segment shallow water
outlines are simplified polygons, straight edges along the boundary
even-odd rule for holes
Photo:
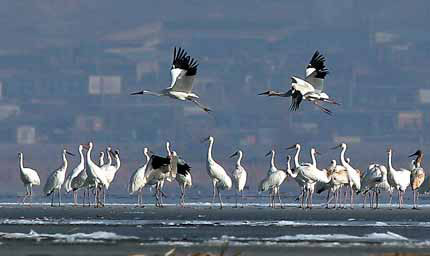
[[[430,208],[427,204],[419,210],[405,209],[390,209],[386,206],[378,210],[357,208],[353,209],[326,209],[317,206],[311,210],[298,209],[297,204],[288,204],[285,209],[269,209],[265,204],[253,203],[243,208],[232,208],[232,204],[227,204],[224,209],[212,208],[206,203],[193,202],[181,209],[172,203],[161,209],[148,204],[143,208],[137,208],[132,204],[109,204],[105,208],[73,207],[69,204],[62,207],[49,207],[46,203],[33,205],[32,207],[19,205],[15,203],[0,203],[0,253],[12,252],[25,255],[27,249],[38,248],[38,253],[52,255],[64,246],[72,246],[80,249],[66,252],[71,255],[91,251],[96,255],[105,253],[116,255],[139,253],[153,254],[166,251],[172,248],[178,248],[178,255],[199,251],[219,252],[227,243],[231,252],[239,251],[247,255],[283,255],[285,250],[296,255],[302,255],[316,252],[329,255],[344,254],[345,250],[354,255],[365,255],[369,253],[390,252],[430,252]]]

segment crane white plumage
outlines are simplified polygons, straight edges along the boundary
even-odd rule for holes
[[[294,158],[294,168],[290,170],[287,169],[287,173],[295,180],[298,185],[300,189],[300,193],[299,198],[301,202],[300,207],[304,209],[304,201],[307,188],[306,185],[306,181],[302,174],[298,171],[298,167],[300,167],[299,157],[301,149],[301,145],[297,143],[285,149],[289,150],[292,149],[296,149],[296,152]]]
[[[291,89],[286,92],[282,93],[276,92],[272,90],[267,91],[259,94],[260,95],[275,96],[286,97],[291,97],[292,101],[290,107],[290,111],[297,111],[303,99],[312,103],[325,113],[331,114],[330,110],[320,105],[320,102],[324,102],[332,104],[339,105],[340,104],[333,100],[324,92],[324,81],[326,76],[329,72],[325,65],[325,57],[316,51],[312,57],[309,63],[306,68],[306,76],[304,80],[295,76],[291,76]]]
[[[61,206],[61,188],[65,180],[66,170],[67,170],[68,162],[65,154],[74,155],[65,149],[63,149],[62,154],[63,163],[62,163],[61,167],[52,172],[51,173],[48,177],[43,190],[45,195],[49,196],[52,195],[51,200],[51,206],[54,206],[54,195],[56,191],[58,194],[58,206]]]
[[[108,182],[110,188],[110,186],[114,179],[116,174],[120,168],[121,167],[121,163],[120,158],[119,151],[118,149],[114,151],[111,150],[107,152],[108,156],[112,157],[111,156],[111,154],[113,155],[115,162],[114,164],[112,161],[113,160],[110,160],[112,164],[111,164],[105,168],[104,169],[103,171],[105,172],[107,182]],[[107,188],[103,193],[103,204],[105,204],[106,198],[106,194],[108,190]]]
[[[220,204],[220,208],[223,208],[223,204],[221,198],[220,191],[225,189],[230,190],[232,186],[232,180],[228,175],[224,168],[215,161],[212,156],[212,152],[214,140],[213,136],[209,136],[209,137],[203,140],[202,143],[208,141],[209,143],[207,154],[207,170],[208,174],[212,181],[213,189],[213,194],[211,206],[213,204],[217,193],[219,200]]]
[[[337,146],[331,149],[334,149],[341,148],[340,160],[343,167],[345,167],[348,174],[349,183],[350,191],[350,207],[353,208],[354,200],[354,192],[355,190],[358,194],[361,190],[361,182],[360,175],[355,168],[353,168],[345,158],[345,154],[347,147],[346,143],[342,143]]]
[[[104,189],[108,189],[109,188],[109,184],[106,178],[106,176],[101,167],[94,163],[91,158],[91,154],[94,144],[90,141],[87,145],[83,145],[84,148],[87,149],[87,154],[86,158],[87,162],[87,166],[88,168],[86,169],[87,175],[86,183],[91,187],[95,187],[96,191],[95,196],[95,207],[98,207],[102,205],[100,201],[99,195],[99,191],[98,187],[100,186]]]
[[[175,46],[173,54],[173,60],[171,68],[171,75],[172,79],[170,87],[169,87],[158,92],[153,92],[145,90],[140,91],[132,93],[131,95],[140,95],[167,96],[174,99],[184,101],[189,101],[194,103],[200,108],[206,112],[210,112],[211,110],[201,104],[199,100],[199,96],[193,92],[193,83],[195,79],[197,72],[198,63],[195,59],[190,57],[184,49],[180,48],[176,49]]]
[[[130,195],[136,193],[137,191],[138,195],[138,201],[137,206],[142,208],[143,204],[143,190],[145,185],[144,181],[146,167],[148,163],[150,158],[149,154],[149,150],[146,146],[143,150],[143,153],[145,157],[145,161],[144,165],[140,167],[131,175],[128,188],[128,191]]]
[[[316,154],[320,154],[315,148],[311,148],[310,152],[312,163],[302,163],[298,168],[297,166],[297,171],[301,174],[305,182],[306,190],[306,195],[307,207],[312,208],[312,199],[314,191],[315,185],[318,182],[327,183],[331,182],[326,170],[318,170],[316,163]]]
[[[409,157],[417,156],[414,162],[413,168],[411,168],[411,173],[410,180],[411,188],[413,192],[413,205],[414,203],[413,209],[417,209],[418,207],[419,188],[424,184],[425,178],[425,172],[421,165],[424,155],[422,151],[418,149],[415,153],[410,155]]]
[[[283,207],[280,195],[280,186],[286,181],[287,177],[287,171],[291,172],[291,168],[290,163],[291,157],[287,155],[287,170],[278,169],[278,170],[269,174],[260,182],[259,189],[262,192],[269,191],[269,206],[273,208],[277,208],[276,207],[275,197],[277,196],[281,208],[284,208]]]
[[[243,153],[242,150],[238,150],[229,157],[232,158],[236,156],[238,157],[236,163],[235,167],[232,173],[233,183],[236,192],[235,195],[236,203],[235,207],[237,208],[238,201],[237,198],[237,193],[241,193],[242,208],[243,206],[243,191],[245,187],[247,178],[247,173],[245,169],[242,165],[241,162],[243,157]]]
[[[326,190],[328,191],[327,194],[326,208],[330,208],[330,202],[335,198],[335,203],[334,208],[337,208],[340,197],[340,191],[343,186],[349,184],[348,176],[346,170],[343,166],[337,164],[336,160],[331,160],[330,165],[326,168],[328,177],[330,178],[330,183],[317,182],[315,186],[315,191],[319,194]]]
[[[410,184],[411,171],[401,168],[398,170],[394,169],[392,165],[392,149],[388,148],[387,152],[388,156],[388,181],[391,187],[392,187],[398,191],[399,207],[400,208],[404,207],[403,206],[403,197],[405,192],[407,188]]]
[[[387,170],[385,166],[380,164],[370,164],[367,170],[361,179],[361,184],[364,201],[363,199],[363,209],[365,206],[365,200],[368,192],[372,193],[371,194],[371,208],[378,208],[379,204],[379,199],[380,189],[387,185],[389,186],[387,179]],[[373,202],[375,203],[373,207]],[[386,184],[382,183],[386,182]]]
[[[80,187],[79,184],[82,179],[82,175],[78,176],[83,172],[85,172],[85,161],[83,153],[83,146],[79,145],[78,151],[80,156],[80,161],[77,167],[75,167],[72,171],[67,177],[65,183],[65,191],[68,192],[73,191],[74,204],[76,207],[77,203],[77,191]],[[72,184],[76,186],[72,188]],[[78,179],[74,182],[73,181],[74,179]]]
[[[24,167],[23,158],[23,153],[19,151],[18,155],[19,159],[19,168],[21,181],[22,181],[26,190],[26,193],[23,198],[22,203],[25,203],[25,199],[28,197],[30,198],[30,202],[31,204],[32,194],[32,186],[35,185],[40,185],[40,179],[38,174],[36,170],[32,169],[33,168]]]

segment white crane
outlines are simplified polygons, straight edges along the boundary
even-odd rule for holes
[[[337,146],[332,149],[342,148],[341,149],[340,160],[343,167],[345,167],[348,174],[349,183],[350,191],[350,207],[353,208],[354,200],[354,191],[355,189],[356,193],[360,193],[361,189],[361,181],[359,172],[357,172],[357,170],[351,166],[345,158],[345,154],[347,147],[346,143],[342,143]]]
[[[319,170],[316,165],[316,159],[315,155],[320,154],[315,148],[311,148],[310,153],[312,161],[312,163],[302,163],[298,168],[297,166],[297,171],[302,175],[306,183],[306,196],[307,206],[308,208],[312,208],[312,200],[315,184],[318,182],[329,183],[330,179],[327,174],[327,170]]]
[[[132,175],[129,182],[128,191],[130,195],[137,192],[138,196],[138,201],[137,206],[140,207],[144,207],[143,202],[143,195],[144,185],[145,170],[150,158],[149,154],[149,150],[146,146],[143,150],[143,154],[144,154],[146,160],[143,166],[139,167]]]
[[[119,151],[118,149],[113,152],[112,150],[108,151],[107,155],[113,154],[115,162],[115,164],[111,164],[105,168],[104,169],[104,170],[109,187],[112,183],[114,179],[116,174],[120,168],[121,167],[121,163],[120,158]],[[103,204],[105,204],[107,189],[103,192]],[[113,161],[111,160],[110,160],[111,162]]]
[[[300,153],[301,149],[301,145],[300,144],[296,144],[287,148],[287,150],[293,149],[297,149],[294,158],[294,162],[295,166],[293,170],[294,170],[294,173],[291,169],[289,172],[287,168],[288,175],[289,174],[295,180],[300,188],[300,194],[299,198],[301,202],[300,207],[300,208],[304,208],[304,203],[306,188],[306,181],[304,177],[298,172],[298,167],[300,167],[299,158]]]
[[[75,179],[79,179],[77,181],[82,179],[82,176],[78,176],[85,171],[85,161],[83,153],[83,146],[79,145],[78,151],[80,156],[80,161],[77,167],[75,167],[72,171],[67,177],[65,183],[65,190],[67,193],[71,191],[73,191],[74,206],[78,205],[77,204],[77,191],[80,187],[79,186],[75,187],[72,187],[72,182],[74,186],[79,185],[78,182],[73,183],[74,178]]]
[[[367,170],[361,179],[361,184],[363,196],[363,208],[365,208],[366,199],[367,193],[371,192],[370,199],[370,208],[378,208],[379,204],[379,198],[380,190],[382,189],[390,191],[390,187],[388,183],[387,176],[387,170],[385,166],[380,164],[370,164]]]
[[[199,96],[192,91],[193,87],[193,83],[197,72],[198,63],[195,59],[190,57],[185,50],[179,48],[177,51],[175,46],[173,56],[173,62],[171,68],[171,79],[172,77],[171,86],[158,92],[153,92],[144,90],[130,94],[133,95],[140,95],[167,96],[174,99],[184,101],[190,101],[206,112],[210,112],[210,109],[202,105],[199,101]]]
[[[413,205],[414,203],[413,209],[417,209],[418,207],[418,199],[419,195],[418,190],[423,184],[425,179],[425,172],[421,165],[424,155],[422,151],[418,149],[415,153],[410,155],[409,157],[417,156],[414,162],[413,168],[411,168],[411,175],[410,180],[411,188],[413,192]]]
[[[232,186],[232,181],[223,167],[216,162],[215,161],[212,156],[212,151],[214,140],[213,136],[210,136],[201,142],[209,141],[209,145],[207,155],[207,170],[208,174],[212,181],[213,189],[213,194],[211,206],[214,204],[215,197],[217,193],[219,200],[220,204],[220,208],[223,208],[223,203],[221,199],[220,191],[225,189],[230,190]]]
[[[26,193],[23,198],[22,203],[25,203],[25,200],[28,196],[30,199],[30,205],[32,201],[32,186],[35,185],[40,185],[40,179],[38,174],[36,170],[26,167],[24,167],[23,158],[23,153],[19,151],[18,155],[19,159],[19,168],[21,181],[22,181],[26,190]]]
[[[291,168],[290,163],[291,157],[287,155],[287,170],[284,170],[280,169],[267,175],[260,183],[259,187],[259,191],[263,192],[268,191],[269,191],[269,206],[273,208],[277,208],[276,207],[275,197],[278,196],[278,200],[281,208],[283,208],[282,202],[280,196],[280,186],[286,181],[287,177],[287,172],[291,172]]]
[[[93,162],[91,158],[91,154],[93,147],[93,143],[90,141],[87,145],[83,145],[83,147],[87,149],[87,166],[88,168],[86,169],[87,173],[87,178],[86,183],[90,186],[94,186],[96,190],[95,197],[95,207],[99,207],[102,206],[101,201],[100,203],[99,192],[98,187],[100,186],[104,189],[108,189],[109,185],[108,180],[107,182],[106,176],[102,169],[98,165]]]
[[[238,156],[235,167],[232,173],[233,183],[236,190],[235,196],[236,202],[235,207],[237,208],[238,201],[237,198],[238,197],[237,193],[241,193],[242,208],[243,206],[243,191],[245,187],[247,179],[247,173],[245,169],[241,164],[241,161],[243,157],[243,153],[242,150],[238,150],[229,157],[232,158],[236,156]]]
[[[63,162],[62,166],[51,173],[48,177],[43,190],[45,195],[49,196],[52,195],[51,200],[51,206],[54,206],[54,196],[55,192],[58,192],[58,206],[61,206],[61,188],[65,180],[66,170],[67,170],[68,162],[65,154],[74,155],[65,149],[63,149],[62,154]]]
[[[387,151],[388,157],[388,181],[391,187],[395,188],[398,192],[399,204],[399,208],[403,208],[403,196],[407,188],[410,184],[411,171],[405,169],[395,170],[392,165],[392,150],[390,147]]]
[[[292,88],[288,91],[283,93],[276,92],[272,90],[267,91],[259,94],[260,95],[275,96],[284,97],[292,97],[292,102],[290,106],[290,111],[295,111],[299,109],[300,104],[302,100],[306,100],[312,103],[325,113],[331,114],[330,110],[320,105],[320,102],[324,102],[332,104],[339,105],[338,103],[331,99],[329,97],[324,91],[324,81],[325,77],[329,72],[325,65],[325,58],[317,50],[312,57],[311,60],[306,68],[306,76],[304,80],[294,76],[291,77],[292,82],[291,85]]]

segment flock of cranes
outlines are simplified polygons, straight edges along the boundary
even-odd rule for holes
[[[312,200],[314,192],[320,193],[327,191],[326,207],[330,208],[331,201],[335,199],[334,208],[342,207],[341,191],[344,190],[344,208],[349,197],[350,208],[354,207],[354,194],[361,194],[363,198],[363,208],[366,204],[366,199],[370,198],[370,207],[378,209],[380,193],[386,191],[389,195],[389,203],[392,207],[392,198],[394,191],[398,192],[398,208],[404,208],[404,195],[409,185],[413,193],[413,209],[418,208],[418,195],[430,192],[430,181],[422,167],[423,153],[420,149],[408,157],[415,157],[408,168],[395,169],[392,164],[393,149],[388,148],[386,165],[382,163],[371,163],[364,172],[352,166],[350,159],[346,157],[347,145],[343,143],[331,149],[340,149],[340,165],[333,159],[326,168],[320,168],[317,163],[317,157],[320,153],[314,148],[310,149],[311,163],[300,162],[301,144],[294,144],[285,150],[295,150],[293,162],[291,156],[287,155],[285,169],[276,167],[275,150],[269,152],[265,155],[270,157],[270,166],[265,176],[258,185],[258,192],[269,192],[269,206],[276,208],[276,198],[283,209],[280,191],[281,186],[290,178],[295,180],[299,188],[300,208],[312,208]],[[74,155],[65,149],[62,150],[63,165],[48,175],[42,192],[47,196],[51,196],[51,206],[54,206],[54,194],[58,194],[58,205],[61,206],[61,191],[62,187],[68,192],[73,192],[73,203],[77,206],[77,194],[78,190],[83,190],[83,206],[91,203],[90,194],[94,195],[94,206],[99,207],[105,206],[105,196],[121,165],[119,151],[108,147],[106,151],[107,161],[105,162],[105,152],[100,152],[98,164],[93,161],[91,155],[93,142],[79,146],[80,163],[66,176],[68,165],[67,155]],[[137,206],[143,207],[143,192],[145,187],[154,188],[155,203],[156,207],[163,207],[163,187],[166,182],[172,182],[176,180],[180,188],[179,205],[185,207],[185,191],[192,186],[191,168],[171,147],[170,143],[166,142],[166,156],[156,155],[147,148],[142,149],[145,160],[144,164],[131,175],[128,187],[129,194],[137,194]],[[234,188],[236,192],[235,208],[238,206],[238,194],[240,194],[243,207],[243,192],[247,183],[247,173],[242,164],[244,153],[240,149],[229,157],[238,157],[235,166],[231,172],[227,172],[213,157],[214,138],[210,136],[202,141],[208,143],[206,168],[213,187],[212,206],[217,196],[220,208],[224,208],[221,196],[221,191]],[[20,177],[26,189],[26,193],[23,199],[23,204],[28,197],[31,203],[32,189],[33,185],[40,185],[40,178],[35,170],[24,166],[23,153],[19,152],[19,159]],[[83,156],[86,148],[86,157]]]
[[[317,164],[318,151],[312,147],[310,151],[311,163],[303,163],[299,161],[301,146],[297,143],[286,150],[296,150],[292,164],[291,157],[287,156],[285,169],[277,168],[275,162],[275,151],[271,150],[266,156],[271,156],[269,171],[258,187],[259,192],[269,192],[269,205],[276,208],[276,198],[282,208],[280,187],[290,177],[296,181],[300,189],[300,207],[305,208],[312,208],[312,200],[314,192],[320,193],[327,191],[327,208],[335,199],[334,208],[342,205],[341,190],[344,191],[344,207],[346,205],[349,193],[350,208],[354,207],[354,195],[362,193],[364,207],[369,197],[371,207],[379,207],[379,196],[382,191],[389,192],[391,205],[393,192],[398,191],[399,208],[403,208],[404,194],[408,187],[412,187],[414,208],[418,208],[418,195],[430,191],[429,177],[426,177],[422,167],[423,153],[419,150],[410,156],[417,156],[411,163],[408,169],[394,169],[392,165],[392,148],[387,149],[387,164],[373,163],[363,172],[353,167],[346,155],[347,145],[343,143],[332,149],[340,149],[340,165],[333,159],[327,168],[320,169]],[[71,155],[65,148],[62,152],[63,165],[48,176],[43,190],[44,194],[51,197],[51,205],[54,206],[54,194],[58,194],[58,204],[61,205],[61,190],[64,185],[66,192],[73,192],[74,205],[77,205],[77,191],[84,191],[83,202],[85,206],[85,198],[90,205],[91,190],[94,197],[94,203],[96,207],[104,206],[107,192],[121,166],[119,150],[113,151],[110,147],[100,154],[98,164],[90,158],[94,143],[79,145],[80,163],[65,177],[68,164],[66,154]],[[139,206],[143,206],[143,192],[145,187],[153,188],[157,207],[163,207],[163,187],[166,181],[170,183],[176,180],[181,190],[179,205],[184,206],[186,189],[192,186],[191,168],[171,147],[169,142],[166,142],[166,156],[156,155],[147,148],[142,149],[146,162],[131,175],[128,188],[129,194],[137,194]],[[322,104],[326,103],[340,105],[324,91],[324,80],[329,72],[325,64],[325,57],[316,50],[305,70],[305,79],[291,76],[291,87],[286,93],[269,90],[258,95],[285,97],[291,97],[290,111],[297,111],[304,100],[311,103],[327,114],[333,113]],[[197,74],[198,62],[182,48],[174,49],[171,70],[171,83],[169,87],[157,92],[141,90],[130,95],[142,95],[165,96],[178,100],[192,102],[206,112],[212,111],[200,102],[199,97],[193,90],[193,83]],[[237,157],[236,166],[230,174],[214,159],[212,152],[214,138],[210,136],[201,142],[208,142],[207,161],[207,172],[211,181],[213,190],[212,205],[217,197],[221,208],[223,207],[221,191],[230,189],[234,186],[236,193],[236,208],[238,205],[238,193],[243,205],[243,191],[246,185],[247,173],[241,162],[244,154],[240,149],[230,157]],[[26,190],[23,202],[32,196],[32,186],[41,184],[36,170],[24,167],[23,154],[19,153],[20,174]],[[86,158],[83,154],[86,149]]]

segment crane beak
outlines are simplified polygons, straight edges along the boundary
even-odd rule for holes
[[[238,151],[237,151],[231,155],[230,158],[232,158],[238,155]]]
[[[86,149],[87,150],[89,150],[89,145],[87,144],[82,144],[82,147]]]
[[[285,149],[288,150],[296,148],[296,145],[293,145],[291,146]]]
[[[209,140],[209,137],[206,138],[202,140],[201,139],[201,143],[203,143]]]
[[[416,151],[415,153],[408,156],[409,157],[418,156],[419,155],[419,151]]]
[[[76,156],[74,154],[68,151],[66,151],[66,154],[68,154],[72,156]]]
[[[341,144],[340,144],[336,146],[331,148],[333,150],[341,147],[343,145]]]
[[[266,157],[270,155],[271,155],[272,151],[270,151],[264,156]]]
[[[267,92],[260,93],[257,95],[270,95],[270,91],[265,91]]]
[[[142,91],[134,92],[129,95],[143,95],[143,89]]]
[[[321,155],[323,154],[318,151],[316,149],[315,152],[317,155]]]

